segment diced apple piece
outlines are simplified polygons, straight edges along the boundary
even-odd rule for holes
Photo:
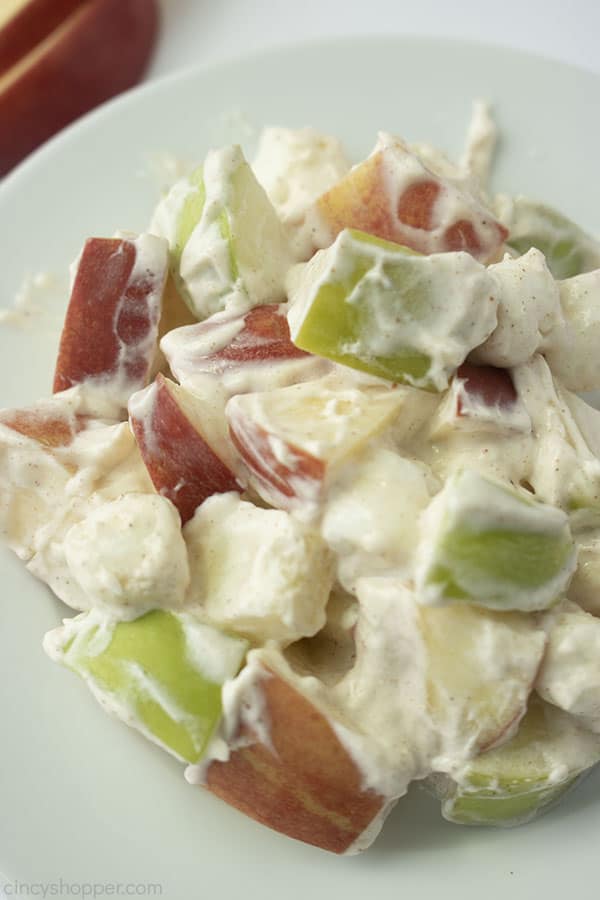
[[[330,364],[299,349],[291,341],[285,307],[272,304],[255,307],[237,317],[226,313],[216,314],[203,322],[174,330],[162,338],[161,347],[177,380],[185,387],[202,392],[206,375],[215,376],[230,394],[280,387],[323,375]]]
[[[51,449],[71,444],[75,436],[86,425],[86,417],[76,412],[74,405],[71,409],[67,403],[54,403],[50,400],[45,400],[31,407],[19,409],[8,409],[0,410],[0,424],[5,426],[35,441],[44,447]]]
[[[7,25],[4,39],[9,46],[0,46],[2,76],[0,80],[0,176],[7,171],[42,142],[86,111],[136,83],[146,67],[158,33],[158,5],[155,0],[88,0],[76,3],[65,0],[32,0],[30,13],[26,8]]]
[[[430,425],[429,434],[437,439],[443,436],[452,436],[456,431],[471,432],[494,432],[498,435],[503,433],[520,432],[527,434],[531,432],[531,420],[515,389],[509,370],[488,366],[477,366],[464,362],[457,370],[448,390]]]
[[[364,847],[376,837],[378,820],[382,823],[388,806],[384,797],[364,786],[363,773],[338,736],[335,724],[302,690],[302,680],[270,667],[270,656],[262,651],[251,651],[247,669],[238,677],[241,715],[230,740],[232,749],[226,762],[213,761],[207,769],[205,779],[208,789],[255,820],[288,836],[336,853],[352,852],[365,834]]]
[[[309,263],[292,271],[289,281],[291,308],[288,316],[293,342],[305,350],[393,382],[406,382],[417,387],[440,391],[447,387],[449,377],[471,350],[485,340],[496,325],[496,284],[483,267],[465,253],[419,256],[401,247],[360,232],[345,230],[340,233],[333,246],[316,254]]]
[[[415,578],[420,602],[427,604],[464,603],[501,610],[518,610],[526,612],[547,608],[557,601],[565,591],[576,566],[576,553],[566,514],[557,508],[534,501],[529,494],[519,493],[509,486],[490,480],[471,470],[464,470],[450,478],[443,489],[433,500],[421,519],[421,539],[417,553]]]
[[[441,768],[457,759],[465,759],[507,739],[523,715],[541,662],[546,644],[546,632],[530,617],[518,613],[498,612],[465,606],[454,605],[446,607],[420,607],[420,626],[427,651],[427,675],[430,716],[444,739],[436,765]]]
[[[221,692],[223,683],[236,675],[243,661],[247,648],[246,641],[225,634],[185,614],[156,610],[132,621],[115,623],[113,619],[95,611],[65,621],[64,625],[47,634],[44,641],[46,652],[54,659],[81,675],[104,708],[183,761],[195,763],[201,759],[208,743],[221,718]]]
[[[327,246],[344,228],[358,229],[383,239],[405,245],[425,254],[464,250],[483,262],[489,262],[495,258],[508,233],[489,210],[485,209],[465,188],[434,174],[398,139],[382,134],[371,156],[350,171],[348,175],[316,201],[314,213],[314,226],[319,247]]]
[[[554,328],[561,327],[564,323],[560,302],[558,286],[549,269],[542,253],[532,248],[526,255],[515,259],[507,256],[500,262],[489,267],[488,272],[495,280],[497,287],[498,308],[497,313],[498,320],[496,328],[488,339],[474,351],[470,361],[506,368],[525,363],[545,344],[547,337]]]
[[[11,414],[7,424],[0,423],[0,534],[12,550],[23,560],[29,560],[35,552],[37,533],[52,520],[64,497],[66,487],[72,475],[72,470],[59,461],[50,450],[66,438],[71,438],[71,428],[60,417],[58,432],[54,424],[51,430],[41,429],[42,441],[36,440],[37,436],[25,434],[24,427],[15,428],[10,424]],[[39,429],[39,419],[35,424],[35,430]]]
[[[233,302],[248,306],[284,299],[284,274],[291,261],[289,245],[282,225],[266,194],[256,179],[238,146],[233,146],[209,153],[203,166],[175,185],[156,210],[151,227],[153,232],[165,236],[170,242],[172,271],[186,301],[199,320],[209,316]]]
[[[265,189],[287,231],[297,259],[308,260],[314,251],[310,222],[306,222],[306,212],[322,193],[328,190],[347,174],[350,167],[340,143],[336,138],[318,132],[311,128],[292,129],[279,127],[267,127],[261,132],[256,153],[252,166],[258,180]]]
[[[571,603],[567,603],[555,617],[551,612],[548,616],[549,635],[548,646],[536,683],[536,690],[544,700],[579,718],[586,727],[600,733],[600,620]]]
[[[425,466],[417,461],[406,459],[389,449],[378,447],[362,457],[360,465],[344,471],[330,492],[321,524],[321,533],[338,558],[338,579],[347,590],[354,592],[357,578],[391,571],[405,572],[411,567],[418,540],[418,531],[414,526],[421,512],[425,509],[438,485]]]
[[[367,769],[379,788],[391,796],[402,796],[410,782],[469,759],[475,754],[507,737],[523,715],[545,647],[546,633],[532,618],[514,613],[499,613],[465,607],[422,608],[415,593],[406,587],[406,577],[367,577],[357,581],[358,621],[355,633],[356,663],[343,679],[330,690],[328,697],[350,722],[367,737],[361,746],[354,737],[355,756],[368,760]]]
[[[186,546],[181,533],[181,521],[176,509],[166,498],[152,494],[129,493],[114,500],[102,503],[68,530],[64,539],[64,552],[69,571],[91,599],[94,606],[102,606],[112,610],[120,618],[132,618],[157,607],[177,608],[182,606],[189,581],[189,568]]]
[[[571,513],[578,511],[579,517],[588,510],[595,510],[596,518],[600,508],[600,413],[562,387],[553,377],[547,362],[542,356],[536,355],[525,364],[514,368],[512,374],[516,389],[531,419],[535,440],[529,450],[528,472],[526,477],[540,500],[558,506]]]
[[[572,601],[576,603],[584,610],[595,616],[600,617],[600,533],[597,529],[582,533],[575,538],[578,551],[578,565],[568,589],[567,597]]]
[[[284,508],[317,505],[327,486],[346,463],[354,458],[370,439],[385,429],[400,412],[406,399],[405,390],[401,388],[373,387],[362,389],[346,386],[333,375],[313,381],[261,393],[253,393],[233,397],[227,405],[226,410],[232,440],[251,474],[251,484],[265,500],[275,506]]]
[[[568,279],[559,283],[561,308],[564,315],[564,323],[553,330],[548,336],[543,346],[543,351],[553,373],[567,389],[574,391],[591,391],[600,389],[600,361],[597,348],[600,344],[600,269]]]
[[[102,603],[95,590],[91,593],[87,588],[93,580],[93,573],[87,571],[85,585],[72,572],[66,557],[67,537],[70,530],[114,501],[133,494],[154,497],[153,487],[127,422],[109,425],[89,419],[86,428],[78,433],[71,444],[54,450],[52,456],[65,466],[71,477],[64,486],[60,481],[54,486],[60,494],[34,533],[33,554],[27,565],[30,572],[49,586],[56,596],[73,609],[83,611]],[[37,472],[34,497],[38,498],[54,487],[50,475]],[[30,509],[23,505],[23,522],[29,522]],[[127,604],[122,597],[120,607],[127,614]]]
[[[514,198],[500,197],[500,215],[510,232],[506,242],[519,253],[524,254],[533,246],[542,252],[554,277],[558,279],[566,279],[600,267],[600,243],[587,234],[577,225],[555,209],[522,196]]]
[[[105,239],[88,239],[78,264],[61,339],[54,381],[54,391],[58,392],[77,384],[84,384],[87,391],[97,397],[99,415],[126,409],[129,395],[147,385],[156,353],[162,296],[167,272],[167,244],[161,239],[146,233],[135,240]]]
[[[191,581],[187,599],[188,605],[199,605],[210,621],[259,641],[276,640],[287,644],[302,637],[313,635],[325,625],[325,609],[333,582],[333,561],[318,534],[283,511],[262,509],[240,499],[238,494],[229,493],[210,497],[198,509],[183,530],[191,565]]]
[[[189,520],[198,506],[212,494],[237,490],[239,486],[229,461],[225,435],[221,434],[220,421],[215,423],[213,411],[201,399],[158,374],[154,383],[131,398],[129,404],[130,422],[143,459],[157,491],[172,501],[179,511],[183,523]]]
[[[476,825],[511,826],[526,823],[559,799],[580,777],[600,760],[600,737],[585,731],[572,717],[538,700],[533,696],[527,713],[514,737],[508,742],[477,757],[455,775],[456,780],[434,778],[430,781],[442,802],[442,813],[447,820],[461,824]]]

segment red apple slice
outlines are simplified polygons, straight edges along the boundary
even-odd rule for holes
[[[291,341],[285,306],[269,304],[255,307],[240,315],[217,314],[202,322],[172,331],[162,339],[161,347],[177,380],[184,386],[201,389],[205,375],[218,376],[221,383],[231,394],[257,390],[271,389],[314,378],[325,373],[331,364],[296,347]]]
[[[125,410],[130,395],[147,384],[156,353],[162,297],[168,266],[166,242],[152,235],[142,235],[137,240],[103,239],[93,238],[87,241],[78,265],[61,339],[54,380],[54,391],[58,392],[82,383],[99,395],[99,401]]]
[[[10,65],[0,77],[0,175],[5,173],[43,141],[80,115],[115,94],[135,84],[143,73],[155,43],[158,30],[158,10],[156,0],[88,0],[75,6],[70,14],[64,0],[53,0],[42,5],[44,11],[35,37],[22,32],[18,16],[8,36],[14,49],[5,52],[6,65]],[[26,28],[31,18],[24,9],[22,22]],[[51,21],[46,18],[48,7],[56,7]],[[20,39],[15,41],[14,28],[19,29]]]
[[[316,201],[313,213],[317,247],[327,247],[344,228],[354,228],[403,245],[425,254],[452,251],[465,251],[484,262],[494,260],[509,232],[463,187],[430,171],[401,141],[385,136],[366,160],[354,168],[339,182]]]
[[[226,412],[232,441],[250,471],[252,485],[265,500],[275,506],[285,509],[301,506],[312,507],[321,501],[324,491],[341,467],[358,454],[370,439],[388,427],[407,402],[407,392],[403,388],[375,387],[361,389],[351,386],[340,376],[333,374],[323,378],[274,390],[235,396],[227,404]]]
[[[230,463],[225,436],[220,433],[220,423],[214,420],[214,414],[206,402],[159,374],[153,384],[133,396],[129,404],[130,422],[143,459],[156,490],[172,501],[179,511],[183,523],[187,522],[201,503],[213,494],[241,490]]]
[[[226,762],[213,761],[206,771],[206,785],[209,790],[257,821],[286,835],[335,853],[347,852],[385,808],[386,798],[363,787],[363,776],[326,717],[297,688],[267,666],[262,665],[262,676],[252,683],[246,703],[259,703],[269,727],[267,734],[242,718],[231,743],[234,748]],[[373,828],[373,839],[378,830]]]

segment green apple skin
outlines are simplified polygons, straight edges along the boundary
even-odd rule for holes
[[[455,780],[447,776],[433,776],[428,785],[442,801],[442,814],[448,821],[468,825],[510,826],[524,824],[555,804],[588,773],[600,759],[600,736],[587,731],[572,717],[546,703],[535,694],[530,698],[529,708],[514,737],[499,747],[485,752],[468,763]]]
[[[51,656],[83,677],[104,708],[121,718],[180,759],[192,763],[199,762],[221,718],[222,710],[222,682],[228,677],[234,677],[241,665],[247,648],[246,642],[195,621],[188,616],[157,609],[131,621],[111,622],[94,611],[70,620],[47,636],[45,646]],[[215,666],[214,653],[222,653],[222,661]],[[202,653],[206,654],[207,664],[203,664]]]

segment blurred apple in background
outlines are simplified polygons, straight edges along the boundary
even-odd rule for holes
[[[159,25],[157,0],[3,0],[0,11],[0,176],[7,172],[45,140],[85,112],[118,93],[134,85],[142,77],[156,41]]]

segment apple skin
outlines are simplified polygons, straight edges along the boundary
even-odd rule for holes
[[[160,258],[141,274],[135,272],[139,254],[144,252],[143,248],[128,240],[91,238],[86,243],[79,261],[61,337],[52,390],[56,393],[76,385],[101,380],[103,393],[124,409],[129,395],[147,385],[158,348],[158,333],[167,263],[166,249],[162,263]],[[152,243],[161,240],[151,236]]]
[[[508,370],[491,366],[475,366],[464,362],[457,370],[456,376],[464,382],[463,388],[467,394],[491,407],[510,408],[517,402],[518,397],[510,374]],[[460,397],[457,402],[457,408],[456,412],[458,416],[469,415]]]
[[[57,28],[67,17],[83,4],[84,0],[22,0],[21,4],[0,28],[0,76],[7,71]]]
[[[143,74],[156,41],[159,25],[157,0],[91,0],[78,9],[26,57],[4,75],[0,85],[0,176],[7,172],[39,145],[70,122],[107,99],[137,83]]]
[[[197,507],[212,494],[241,490],[233,473],[213,448],[201,429],[201,422],[192,420],[183,403],[193,406],[193,395],[159,374],[151,386],[133,398],[130,404],[130,423],[144,462],[156,490],[174,503],[180,513],[183,525],[191,519]]]
[[[13,409],[0,411],[0,424],[36,441],[47,449],[69,446],[78,432],[84,429],[86,422],[86,417],[78,415],[72,417],[67,415],[51,414],[40,409],[30,408],[26,409]]]
[[[386,805],[386,798],[362,786],[363,776],[339,740],[330,724],[311,702],[284,679],[265,666],[267,677],[261,679],[259,685],[270,727],[270,747],[247,726],[243,726],[233,740],[240,739],[242,746],[233,750],[227,762],[213,761],[206,771],[206,785],[210,791],[255,820],[286,835],[335,853],[345,853]]]

